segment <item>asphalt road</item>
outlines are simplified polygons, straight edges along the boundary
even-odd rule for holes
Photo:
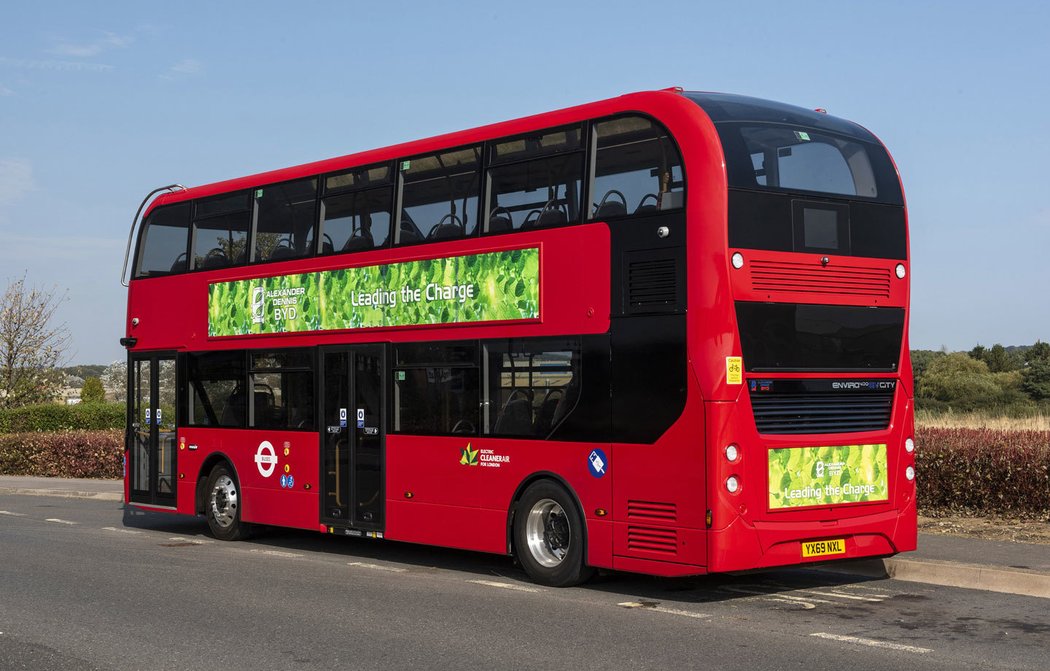
[[[125,515],[119,503],[0,494],[0,669],[416,669],[739,669],[749,671],[792,669],[1047,669],[1050,665],[1050,612],[1044,599],[799,570],[673,580],[618,574],[603,576],[587,586],[563,590],[534,586],[509,558],[276,529],[245,543],[221,543],[208,537],[204,521],[146,514]]]

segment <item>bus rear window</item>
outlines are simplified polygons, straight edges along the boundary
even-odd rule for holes
[[[843,197],[875,200],[897,204],[902,204],[899,184],[894,167],[881,146],[806,127],[769,124],[720,123],[718,128],[725,153],[731,187],[826,194]]]
[[[867,151],[858,143],[811,131],[773,126],[742,127],[740,131],[752,163],[756,183],[761,186],[876,198],[878,193]]]

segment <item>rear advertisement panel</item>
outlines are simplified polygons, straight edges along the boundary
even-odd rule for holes
[[[770,509],[778,509],[888,500],[887,444],[864,445],[778,448],[769,450],[768,458],[769,490],[768,504]]]
[[[208,333],[210,337],[415,325],[539,319],[540,315],[539,294],[539,247],[486,253],[213,283],[208,286]]]

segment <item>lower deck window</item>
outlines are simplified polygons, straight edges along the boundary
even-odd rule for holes
[[[455,434],[476,434],[479,423],[479,378],[476,343],[397,344],[394,373],[393,430],[401,433],[442,435]]]

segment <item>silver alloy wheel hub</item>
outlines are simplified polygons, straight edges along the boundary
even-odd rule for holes
[[[531,556],[544,567],[551,568],[558,566],[564,559],[570,547],[571,533],[567,516],[561,506],[553,499],[542,499],[533,505],[527,516],[525,523],[525,532],[526,540]]]
[[[216,480],[210,496],[210,507],[213,519],[222,528],[229,528],[235,522],[238,503],[238,496],[235,484],[228,475],[223,475]]]

